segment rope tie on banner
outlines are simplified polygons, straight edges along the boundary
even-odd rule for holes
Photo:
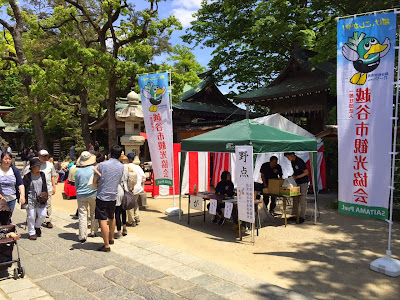
[[[398,117],[391,117],[391,120],[398,120]]]
[[[395,190],[395,187],[393,186],[389,186],[387,187],[391,190]]]
[[[390,155],[397,155],[399,153],[397,152],[389,152]]]

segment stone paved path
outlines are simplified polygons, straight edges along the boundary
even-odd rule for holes
[[[115,242],[110,253],[104,253],[96,251],[102,241],[100,237],[90,238],[83,244],[77,242],[77,220],[72,220],[69,215],[53,210],[54,229],[43,229],[42,237],[35,241],[29,241],[25,226],[26,212],[16,209],[14,213],[13,220],[22,236],[19,243],[22,264],[26,271],[26,278],[17,280],[3,278],[0,282],[0,299],[86,299],[178,299],[236,299],[240,300],[255,299],[307,299],[299,294],[249,277],[204,260],[146,240],[138,238],[131,234]]]

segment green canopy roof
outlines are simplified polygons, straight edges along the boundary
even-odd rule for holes
[[[255,153],[263,153],[272,152],[317,151],[317,142],[316,140],[293,134],[276,128],[261,124],[251,120],[246,119],[229,125],[191,138],[185,139],[181,141],[181,151],[187,151],[210,152],[235,152],[235,145],[252,145]]]

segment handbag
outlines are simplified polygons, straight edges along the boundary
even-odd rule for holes
[[[34,187],[33,183],[31,180],[31,185],[33,188],[35,192],[37,201],[40,204],[46,204],[48,200],[49,195],[48,192],[43,192],[37,193],[37,192]],[[42,185],[45,184],[47,183],[43,182],[43,177],[42,180]]]
[[[134,208],[137,204],[136,198],[133,192],[124,190],[124,194],[122,199],[121,202],[121,208],[124,210],[129,210]]]
[[[48,197],[49,196],[48,192],[42,192],[38,194],[37,195],[37,199],[38,203],[43,204],[47,203]]]

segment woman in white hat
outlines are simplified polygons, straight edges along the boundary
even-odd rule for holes
[[[88,218],[88,207],[90,210],[91,231],[92,232],[88,235],[92,237],[96,236],[97,228],[98,228],[97,223],[95,219],[95,211],[96,199],[97,191],[89,188],[88,185],[89,181],[94,173],[94,165],[96,162],[96,156],[91,154],[87,151],[83,151],[77,161],[76,166],[78,167],[75,176],[75,181],[76,195],[78,204],[79,226],[79,241],[83,243],[87,240]]]

